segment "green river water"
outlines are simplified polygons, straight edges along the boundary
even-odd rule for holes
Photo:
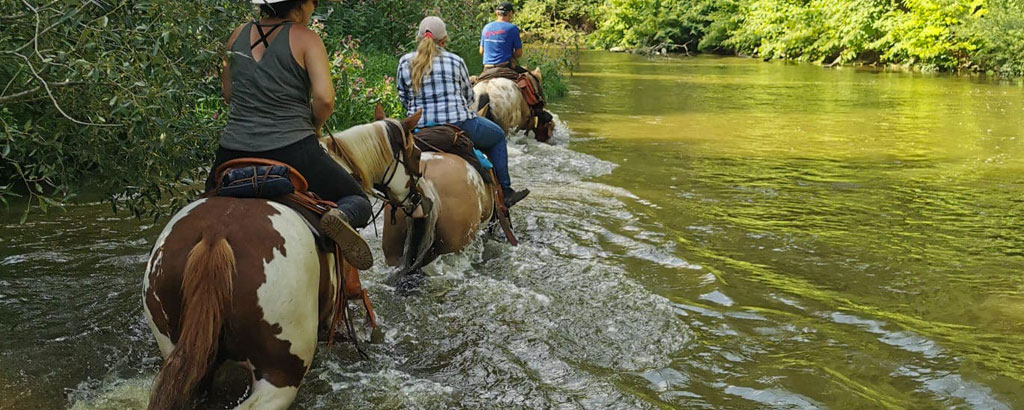
[[[427,269],[431,276],[420,295],[400,296],[380,282],[390,271],[379,265],[364,275],[383,327],[363,361],[349,345],[321,346],[294,408],[624,408],[921,408],[1024,409],[1024,87],[972,78],[822,67],[710,56],[649,59],[633,55],[586,52],[570,81],[570,95],[550,104],[560,121],[554,145],[538,144],[518,135],[509,146],[514,183],[534,191],[515,211],[515,225],[524,243],[516,249],[494,240],[480,240],[460,255],[447,255]],[[0,218],[0,409],[142,409],[160,358],[141,312],[141,278],[149,248],[162,226],[111,214],[106,204],[82,204],[17,225],[17,214]],[[372,246],[379,250],[379,239],[366,230]]]

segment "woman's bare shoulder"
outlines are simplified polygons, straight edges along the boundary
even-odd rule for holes
[[[242,23],[234,29],[227,43],[226,44],[225,48],[230,49],[233,44],[237,38],[240,34],[243,28],[247,23]]]
[[[292,25],[290,34],[293,39],[298,40],[300,45],[306,46],[319,44],[319,46],[323,44],[322,40],[318,34],[308,27],[300,25]]]

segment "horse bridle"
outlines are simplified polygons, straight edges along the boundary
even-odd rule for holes
[[[373,196],[392,205],[392,220],[394,220],[397,209],[402,209],[407,216],[411,217],[416,208],[421,204],[423,199],[421,193],[416,189],[422,176],[420,170],[412,164],[412,158],[405,158],[406,147],[404,146],[405,136],[402,127],[390,121],[385,121],[388,129],[387,136],[393,154],[394,166],[389,166],[381,180],[373,184]],[[400,166],[404,167],[407,174],[410,178],[409,190],[405,197],[400,200],[393,197],[387,188],[393,180]],[[392,133],[396,130],[401,137],[401,147],[397,145]],[[411,149],[414,153],[417,149],[414,144]]]
[[[409,217],[422,202],[422,196],[416,189],[422,174],[417,167],[413,166],[411,159],[404,156],[405,151],[404,142],[398,143],[392,138],[392,131],[397,130],[404,141],[404,134],[402,127],[389,120],[384,120],[387,128],[386,136],[393,155],[393,166],[389,165],[380,181],[372,182],[372,189],[369,194],[383,201],[392,205],[392,219],[394,219],[394,211],[401,208]],[[400,200],[392,196],[387,188],[396,176],[399,166],[405,167],[406,173],[410,176],[409,193]],[[336,140],[332,135],[329,139],[332,152],[345,158],[344,152],[338,146]],[[374,214],[374,221],[379,213]],[[414,144],[413,151],[417,149]],[[351,164],[351,160],[345,159]],[[358,179],[357,175],[352,175]],[[407,209],[406,204],[410,205]]]

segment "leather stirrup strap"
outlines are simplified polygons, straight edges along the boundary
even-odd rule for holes
[[[498,183],[491,184],[495,200],[495,213],[494,218],[496,218],[510,244],[513,246],[518,246],[519,242],[512,229],[509,209],[505,206],[502,189]],[[490,170],[492,181],[497,181],[497,177],[494,173],[493,169]]]

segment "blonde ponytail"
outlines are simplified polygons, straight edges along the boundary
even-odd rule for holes
[[[424,76],[429,75],[432,69],[432,61],[436,56],[440,55],[440,50],[431,36],[424,36],[419,41],[417,50],[417,54],[412,60],[410,65],[411,79],[411,83],[414,94],[418,94],[422,86]]]

